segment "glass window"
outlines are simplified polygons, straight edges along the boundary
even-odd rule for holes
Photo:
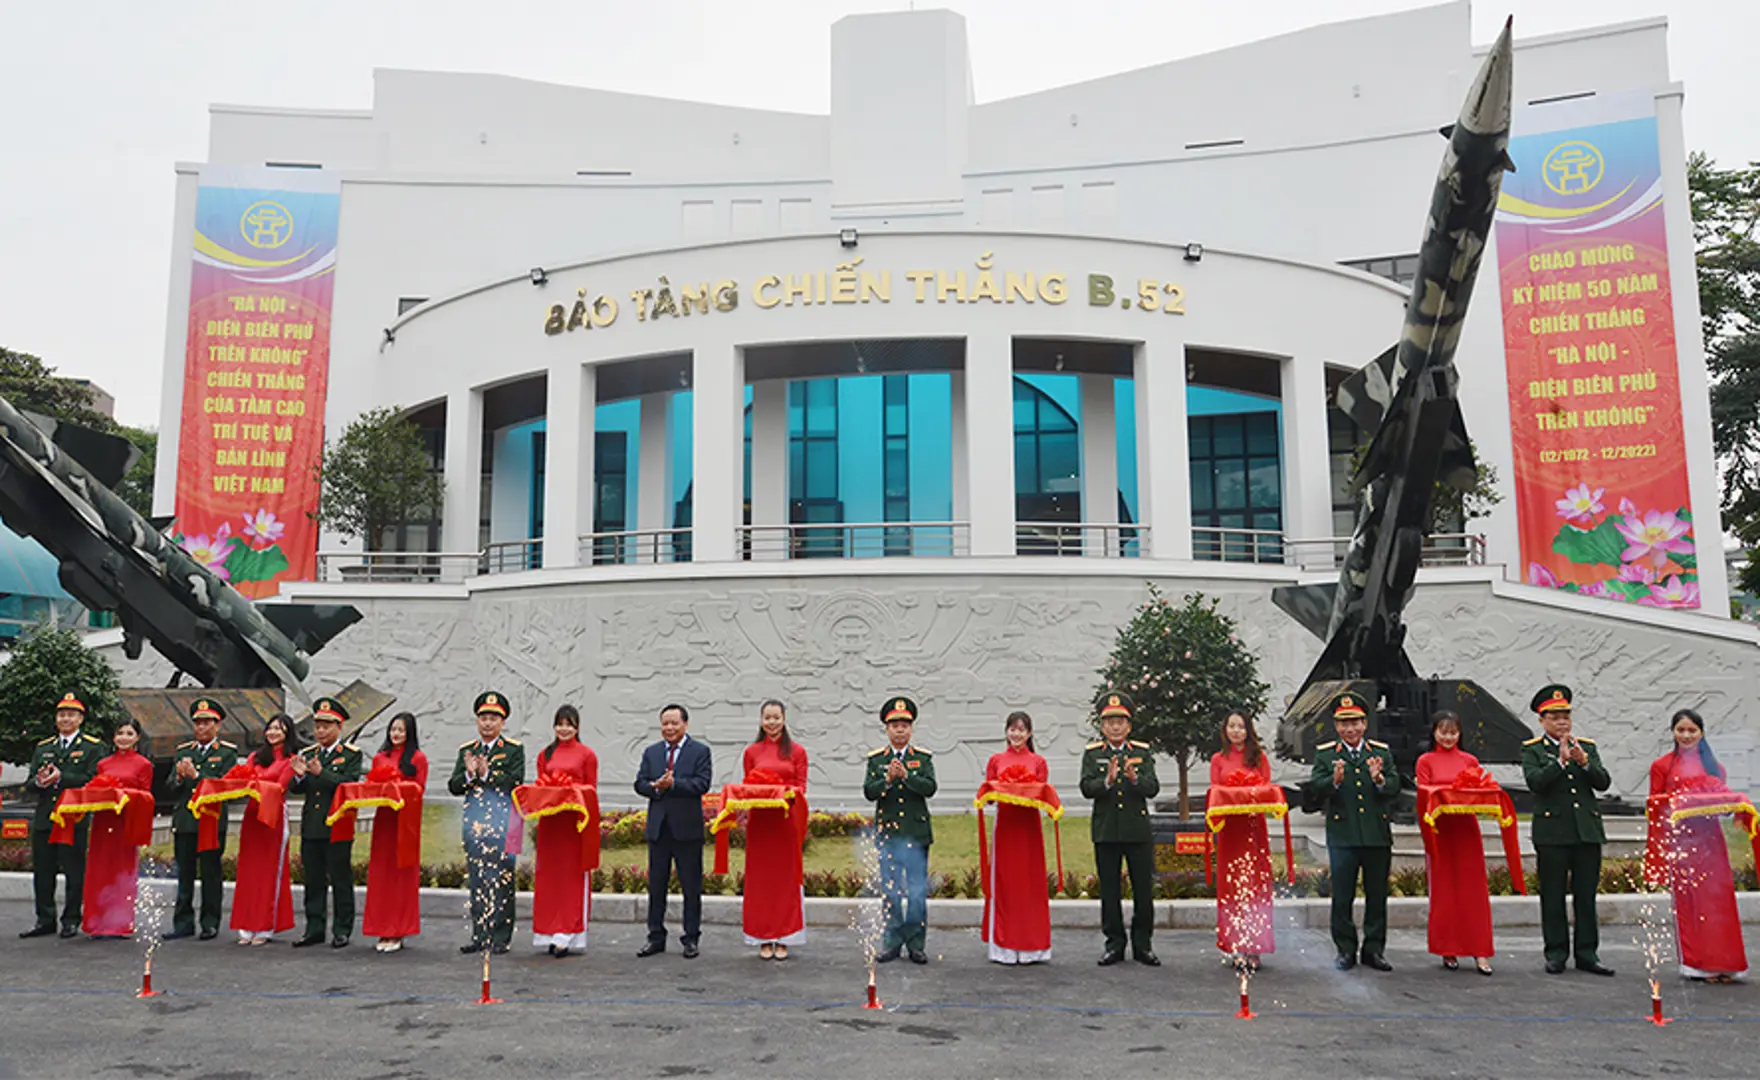
[[[1242,416],[1221,416],[1212,418],[1213,452],[1216,458],[1239,456],[1245,452],[1244,425]]]
[[[1278,421],[1277,413],[1261,413],[1249,414],[1245,419],[1247,438],[1247,452],[1254,454],[1279,454]]]
[[[1281,506],[1280,479],[1280,463],[1277,457],[1264,458],[1256,457],[1249,459],[1250,506],[1259,507]]]
[[[909,489],[908,448],[903,439],[888,439],[884,454],[884,492],[887,499],[904,499],[908,501]],[[899,520],[889,516],[887,520]]]
[[[1037,440],[1030,435],[1016,435],[1015,442],[1015,478],[1017,495],[1028,495],[1037,494],[1040,490],[1040,480],[1037,464]]]
[[[1045,490],[1064,491],[1079,491],[1080,455],[1079,441],[1074,431],[1059,432],[1041,432],[1039,439],[1039,465],[1041,481]]]
[[[1190,422],[1191,437],[1190,486],[1195,556],[1202,559],[1282,561],[1282,542],[1278,536],[1252,537],[1203,531],[1233,529],[1281,533],[1281,454],[1276,413],[1252,413],[1193,418]]]
[[[1036,432],[1038,426],[1037,407],[1037,392],[1029,385],[1016,381],[1013,388],[1013,403],[1014,429],[1017,434]]]
[[[835,440],[809,439],[805,447],[805,473],[804,490],[806,499],[836,499],[838,490],[837,461],[837,445]]]
[[[807,382],[806,417],[806,432],[808,436],[827,436],[835,438],[837,431],[837,382],[829,379]]]
[[[1188,442],[1189,456],[1192,460],[1207,459],[1211,458],[1211,436],[1212,426],[1210,417],[1191,417],[1188,422]]]
[[[1246,474],[1246,463],[1239,458],[1229,459],[1218,458],[1213,464],[1217,507],[1223,509],[1241,509],[1247,505]]]
[[[1191,501],[1194,512],[1203,511],[1210,511],[1215,508],[1212,465],[1208,460],[1192,459],[1190,463]]]

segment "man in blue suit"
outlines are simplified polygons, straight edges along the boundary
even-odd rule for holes
[[[662,740],[645,748],[635,782],[635,792],[649,799],[645,834],[649,847],[648,940],[637,956],[648,957],[665,951],[666,933],[664,923],[669,879],[675,866],[684,897],[683,928],[679,938],[685,959],[697,957],[702,903],[702,852],[705,833],[701,800],[713,784],[710,747],[687,736],[689,713],[683,705],[669,704],[659,712]]]

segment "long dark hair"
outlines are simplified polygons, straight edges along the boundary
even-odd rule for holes
[[[1703,719],[1696,711],[1689,708],[1683,708],[1676,711],[1670,719],[1670,733],[1682,718],[1692,721],[1702,734],[1698,744],[1701,762],[1707,775],[1717,777],[1721,779],[1726,778],[1726,773],[1714,754],[1704,734],[1706,729]],[[1677,744],[1672,751],[1678,757],[1681,749]]]
[[[1229,719],[1237,716],[1241,718],[1246,734],[1243,750],[1244,762],[1248,768],[1257,769],[1265,757],[1251,715],[1244,709],[1236,708],[1226,713],[1221,726],[1221,748],[1225,753],[1232,748],[1227,735],[1227,724]]]
[[[393,716],[387,727],[379,752],[390,753],[394,747],[390,732],[391,727],[400,720],[405,724],[406,738],[401,751],[398,766],[402,775],[412,778],[418,774],[412,757],[419,749],[419,738],[417,720],[413,713],[404,710]]]
[[[553,729],[560,722],[567,721],[577,729],[576,741],[579,741],[580,720],[578,711],[573,705],[565,703],[556,710],[553,720]],[[551,742],[540,754],[540,761],[546,764],[561,744],[561,739],[553,737]]]
[[[778,754],[785,760],[792,759],[793,742],[786,722],[787,714],[786,706],[782,701],[772,698],[764,701],[760,707],[760,718],[768,707],[776,706],[783,715],[784,723],[777,741]],[[767,737],[761,721],[753,743],[763,743]]]
[[[292,757],[303,745],[297,730],[296,724],[290,716],[280,711],[270,715],[264,723],[265,735],[270,725],[280,725],[285,735],[282,747],[285,754]],[[276,760],[274,746],[265,740],[264,744],[251,754],[250,761],[260,767],[269,767]]]
[[[1017,711],[1009,713],[1005,720],[1005,735],[1008,728],[1013,726],[1017,721],[1025,725],[1028,736],[1025,746],[1028,751],[1037,753],[1033,737],[1033,722],[1031,717],[1026,711]]]
[[[137,743],[133,751],[137,753],[141,752],[139,748],[139,739],[144,737],[144,733],[139,722],[130,716],[124,716],[113,725],[111,732],[112,745],[114,746],[114,739],[116,732],[122,728],[127,727],[135,731],[137,738]]]

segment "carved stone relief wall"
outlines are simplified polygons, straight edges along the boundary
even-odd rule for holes
[[[314,693],[360,678],[389,692],[419,717],[436,788],[443,788],[458,744],[475,736],[470,704],[482,689],[498,689],[514,703],[509,730],[532,754],[548,742],[555,707],[572,702],[583,715],[582,737],[601,757],[601,798],[607,805],[636,804],[632,782],[641,747],[657,738],[657,711],[671,701],[691,709],[691,734],[714,748],[717,785],[742,774],[740,755],[756,733],[759,705],[771,696],[786,702],[793,735],[810,753],[813,805],[858,807],[865,754],[884,741],[876,710],[889,695],[907,694],[922,707],[915,740],[935,752],[942,808],[968,807],[989,756],[1002,748],[1004,715],[1020,708],[1034,715],[1036,744],[1072,803],[1096,678],[1117,627],[1147,595],[1142,582],[1111,577],[851,576],[832,578],[577,584],[479,592],[460,600],[370,599],[356,602],[365,617],[314,659]],[[1698,707],[1735,780],[1749,778],[1757,649],[1750,644],[1497,598],[1485,584],[1422,586],[1410,612],[1412,656],[1420,671],[1472,676],[1520,712],[1537,686],[1557,679],[1575,686],[1582,733],[1598,738],[1620,792],[1641,794],[1648,762],[1665,748],[1667,713],[1682,703]],[[1196,590],[1219,597],[1260,659],[1274,713],[1296,691],[1320,644],[1275,608],[1264,583],[1178,578],[1160,583],[1171,598]],[[130,663],[117,657],[126,685],[164,685],[165,664]],[[1163,789],[1174,791],[1175,769],[1163,762]],[[1300,768],[1279,763],[1279,779],[1296,778]],[[1263,738],[1275,736],[1273,716],[1259,723]],[[363,734],[375,746],[383,723]]]

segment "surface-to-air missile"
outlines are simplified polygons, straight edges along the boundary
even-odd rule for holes
[[[1462,715],[1463,746],[1488,762],[1516,761],[1529,730],[1489,694],[1467,679],[1420,679],[1404,650],[1405,628],[1402,618],[1428,537],[1431,498],[1438,480],[1467,491],[1476,481],[1476,468],[1459,408],[1454,356],[1505,172],[1514,170],[1507,152],[1511,114],[1512,63],[1511,28],[1508,22],[1475,77],[1456,122],[1441,131],[1448,141],[1434,189],[1399,342],[1339,386],[1336,403],[1371,437],[1351,481],[1359,503],[1356,524],[1336,585],[1284,587],[1274,591],[1274,601],[1327,644],[1279,728],[1277,749],[1285,756],[1310,761],[1316,740],[1331,737],[1330,700],[1347,687],[1379,704],[1370,734],[1389,743],[1402,770],[1409,775],[1426,738],[1431,711],[1446,707]]]
[[[97,476],[66,452],[62,430],[53,438],[0,397],[0,518],[15,532],[35,539],[59,560],[61,584],[89,610],[116,612],[123,631],[125,652],[132,660],[148,641],[181,671],[208,687],[262,689],[283,687],[303,697],[302,681],[309,672],[308,657],[361,617],[352,606],[265,605],[259,608],[187,554],[110,490],[127,461],[114,455]],[[69,429],[93,445],[108,437]]]

